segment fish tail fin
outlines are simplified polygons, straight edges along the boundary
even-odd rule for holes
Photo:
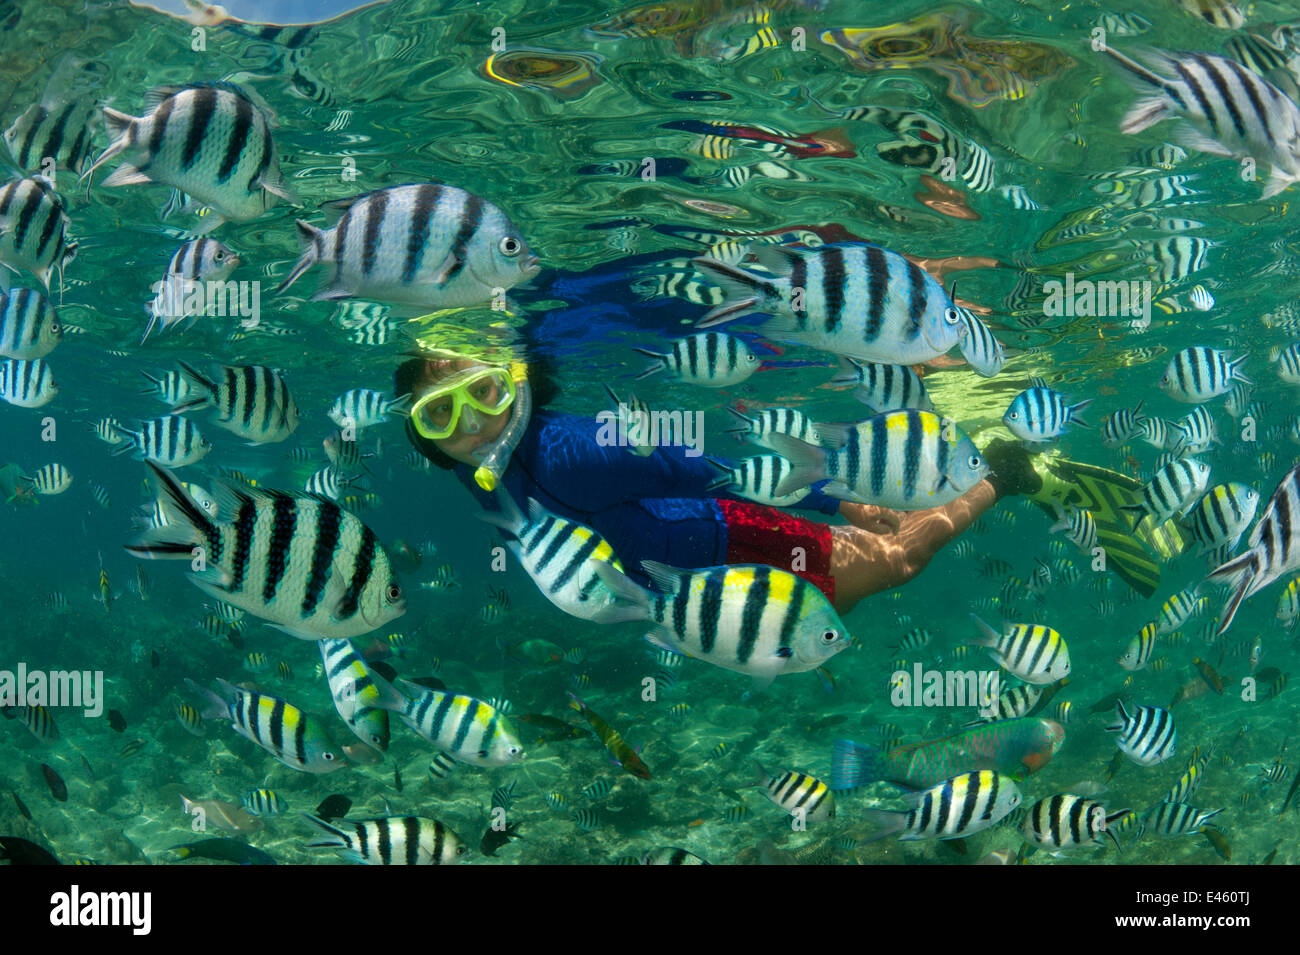
[[[150,527],[135,544],[126,545],[126,550],[134,556],[144,559],[192,559],[194,547],[216,536],[217,528],[172,474],[151,461],[146,464],[154,474],[157,489],[168,523],[159,527]]]
[[[1121,121],[1121,132],[1128,134],[1139,133],[1171,115],[1171,108],[1168,91],[1170,86],[1169,80],[1106,45],[1104,50],[1125,73],[1124,78],[1135,88],[1147,94],[1143,96],[1130,108]]]
[[[773,433],[767,436],[769,446],[792,464],[790,471],[778,484],[773,493],[777,496],[788,495],[807,487],[828,476],[828,451],[788,435]]]
[[[830,789],[834,791],[848,790],[864,786],[884,778],[884,770],[881,752],[873,747],[858,744],[848,739],[836,739],[833,744]]]
[[[499,512],[483,511],[476,515],[482,521],[505,531],[518,538],[527,522],[523,514],[511,495],[507,490],[502,489],[494,495],[502,507]]]
[[[1222,635],[1229,629],[1242,602],[1262,586],[1259,582],[1260,577],[1255,552],[1251,550],[1232,560],[1217,567],[1209,574],[1207,579],[1228,582],[1235,588],[1220,616],[1220,622],[1216,632],[1216,637]]]
[[[309,813],[302,813],[301,815],[316,826],[331,838],[305,844],[304,848],[347,848],[350,844],[346,833],[322,819]]]
[[[635,620],[639,621],[652,619],[651,611],[653,594],[605,561],[597,561],[594,566],[597,573],[619,603],[609,609],[602,617],[602,622],[612,623]]]
[[[1093,399],[1086,399],[1069,407],[1069,419],[1072,424],[1086,428],[1092,426],[1080,417],[1079,413],[1087,409],[1088,406],[1092,404]]]
[[[110,144],[80,176],[79,181],[86,180],[93,176],[94,171],[106,162],[126,149],[130,143],[129,131],[137,118],[105,106],[102,111],[106,127],[112,140]]]
[[[722,303],[714,308],[697,323],[697,328],[706,328],[721,324],[750,312],[766,300],[776,295],[775,284],[736,266],[706,257],[692,258],[692,266],[723,288],[726,297]]]
[[[1000,633],[976,615],[972,613],[970,616],[980,631],[980,635],[969,642],[979,646],[990,647],[995,647],[1001,637]]]
[[[287,277],[276,289],[277,293],[284,292],[304,273],[318,262],[327,262],[332,260],[323,240],[324,231],[301,220],[295,220],[302,251],[300,257]]]
[[[868,844],[880,840],[905,829],[909,813],[903,812],[874,809],[867,809],[865,813],[866,821],[879,827],[878,831],[866,838],[859,841],[859,845]]]
[[[642,380],[669,368],[668,360],[669,356],[646,348],[636,347],[632,349],[640,354],[656,359],[636,376],[635,380]]]
[[[203,708],[199,712],[200,717],[205,720],[214,719],[229,719],[229,703],[211,690],[199,684],[187,677],[183,681],[192,691],[202,699]]]
[[[1244,354],[1228,363],[1229,380],[1234,380],[1243,383],[1247,385],[1254,386],[1253,380],[1242,374],[1239,368],[1249,357],[1249,354]]]

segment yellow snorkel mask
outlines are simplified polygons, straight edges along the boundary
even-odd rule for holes
[[[493,491],[507,467],[512,453],[521,439],[531,417],[531,393],[529,388],[527,363],[512,358],[519,353],[517,347],[490,341],[492,330],[486,330],[490,340],[484,343],[485,331],[447,323],[436,313],[412,321],[426,326],[414,335],[421,354],[431,358],[475,360],[479,363],[440,382],[412,406],[410,414],[411,427],[421,437],[432,440],[447,439],[460,427],[462,433],[474,433],[481,426],[480,415],[499,415],[511,410],[511,417],[497,441],[474,452],[482,462],[475,472],[475,482],[486,491]]]
[[[517,384],[508,368],[479,366],[467,369],[442,381],[415,403],[410,412],[412,423],[417,433],[426,439],[439,440],[449,438],[464,421],[463,433],[475,434],[481,425],[473,411],[492,416],[502,414],[514,403],[517,393]]]

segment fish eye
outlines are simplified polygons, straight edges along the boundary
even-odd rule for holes
[[[371,741],[377,746],[382,746],[382,741],[381,737],[375,734],[371,734]]]
[[[223,261],[225,257],[225,253],[222,251],[216,251],[214,255],[215,261],[219,262]]]
[[[1019,413],[1015,411],[1011,411],[1008,415],[1011,420],[1017,420],[1019,416]]]
[[[400,587],[396,584],[390,584],[386,591],[389,602],[395,602],[401,598],[402,592]]]
[[[522,755],[522,751],[520,747],[511,747],[509,751],[511,756],[517,756]]]
[[[56,334],[61,331],[61,325],[56,321],[50,323],[50,328],[51,332]]]
[[[518,255],[522,248],[522,244],[514,236],[505,236],[500,240],[499,247],[502,254],[512,257]]]
[[[944,313],[944,319],[949,324],[957,324],[960,320],[960,315],[955,307],[948,307]]]
[[[464,855],[467,851],[467,847],[463,845],[459,845],[456,850],[456,855]]]
[[[332,752],[326,752],[322,754],[322,759],[328,762],[334,761],[335,757]]]
[[[976,469],[980,467],[982,463],[982,458],[978,455],[974,455],[969,458],[968,464],[972,469]]]
[[[822,642],[828,644],[835,642],[839,639],[839,635],[838,631],[831,629],[827,629],[821,636]]]

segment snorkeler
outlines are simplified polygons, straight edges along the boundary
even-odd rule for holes
[[[491,492],[500,484],[521,506],[531,497],[551,511],[592,527],[608,540],[631,576],[645,582],[640,561],[651,560],[682,568],[757,563],[790,570],[820,588],[842,614],[871,594],[898,587],[916,576],[938,552],[1004,496],[1036,492],[1043,483],[1019,445],[999,439],[984,450],[993,472],[955,501],[940,507],[906,512],[842,501],[814,489],[795,508],[842,516],[848,523],[835,525],[808,520],[784,510],[724,496],[709,488],[718,473],[703,457],[688,457],[683,447],[661,447],[645,458],[598,442],[598,421],[545,409],[554,387],[542,371],[514,362],[475,357],[463,351],[436,352],[404,362],[395,373],[395,393],[412,395],[407,435],[427,460],[454,473],[486,509],[498,509]]]

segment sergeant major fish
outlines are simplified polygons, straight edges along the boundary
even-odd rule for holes
[[[760,262],[774,277],[768,278],[710,258],[692,259],[696,268],[725,288],[728,300],[707,314],[697,327],[706,328],[759,310],[773,314],[766,326],[780,337],[845,356],[893,365],[913,365],[930,361],[946,353],[967,334],[967,327],[952,300],[933,277],[902,256],[873,244],[826,245],[809,251],[766,246],[757,253]]]
[[[279,199],[294,201],[282,180],[277,153],[266,115],[241,88],[227,82],[158,87],[144,95],[145,116],[134,117],[105,106],[104,117],[113,140],[81,177],[88,178],[104,163],[119,155],[125,160],[102,184],[111,187],[156,181],[169,185],[215,211],[204,218],[205,231],[217,227],[225,219],[242,222],[256,219]]]
[[[347,765],[343,751],[335,747],[323,727],[303,711],[281,699],[241,688],[218,678],[225,698],[186,678],[186,685],[205,699],[206,705],[201,715],[205,719],[230,718],[232,729],[264,749],[284,765],[297,770],[318,774],[333,772]]]
[[[478,305],[491,301],[496,289],[508,290],[539,272],[538,258],[531,253],[521,234],[500,209],[483,199],[455,187],[426,183],[391,187],[324,205],[343,214],[332,228],[320,229],[298,219],[297,225],[304,252],[278,291],[284,291],[318,261],[335,267],[332,281],[313,295],[313,300],[336,300],[356,297],[431,308]]]
[[[202,509],[169,472],[149,462],[168,524],[146,530],[144,536],[126,549],[138,558],[194,560],[193,551],[198,547],[204,558],[202,569],[193,569],[188,578],[207,594],[268,620],[273,626],[301,639],[346,638],[367,633],[405,613],[403,592],[374,533],[352,514],[323,499],[283,492],[218,484],[214,495],[219,513],[215,519]]]

